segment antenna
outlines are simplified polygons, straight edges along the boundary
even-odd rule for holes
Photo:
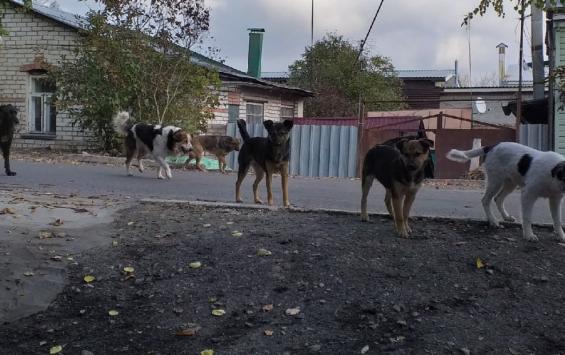
[[[476,97],[478,98],[474,101],[474,107],[479,114],[482,114],[486,112],[487,108],[485,101],[480,97]]]

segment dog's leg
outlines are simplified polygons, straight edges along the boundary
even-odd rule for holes
[[[494,199],[498,209],[504,220],[508,222],[514,222],[517,220],[507,212],[504,205],[504,201],[507,196],[515,189],[516,185],[508,181],[506,181],[501,189]]]
[[[144,171],[144,167],[142,162],[142,158],[138,155],[137,159],[138,163],[138,169],[140,173],[143,173]]]
[[[361,220],[364,221],[369,221],[369,219],[367,209],[367,199],[368,195],[373,183],[374,179],[374,175],[367,175],[362,178],[362,188],[361,209]]]
[[[222,174],[226,174],[226,173],[225,169],[227,165],[226,163],[225,156],[220,155],[218,158],[220,170]]]
[[[128,150],[126,153],[126,159],[125,163],[126,167],[126,171],[128,176],[132,176],[133,175],[130,170],[131,164],[132,161],[135,154],[135,152],[133,151]]]
[[[522,211],[522,227],[524,238],[529,241],[537,241],[538,237],[533,233],[532,226],[532,211],[537,197],[534,194],[530,193],[527,190],[527,189],[522,191],[521,199]]]
[[[287,208],[290,207],[289,197],[288,190],[288,177],[289,179],[288,172],[288,163],[286,163],[282,165],[281,170],[281,182],[283,198],[283,206]]]
[[[565,234],[562,227],[561,220],[561,211],[562,195],[554,196],[549,199],[550,209],[553,221],[554,230],[558,237],[561,241],[565,241]]]
[[[253,184],[253,190],[254,202],[258,204],[262,204],[263,202],[260,198],[259,196],[258,189],[260,181],[262,180],[265,174],[264,170],[260,165],[256,163],[252,163],[252,165],[256,175],[255,180]]]
[[[404,237],[405,239],[408,235],[403,217],[403,198],[404,196],[393,193],[392,198],[392,204],[394,212],[394,219],[396,231],[400,237]]]
[[[404,200],[403,209],[403,217],[405,229],[407,233],[411,233],[412,231],[408,224],[411,207],[415,199],[417,191],[409,190],[405,196]]]
[[[391,193],[389,189],[386,189],[385,200],[384,199],[385,205],[389,214],[393,219],[394,221],[394,213],[392,205],[392,200],[391,202],[392,197]]]
[[[267,202],[269,206],[273,206],[272,182],[272,178],[274,171],[275,170],[273,166],[268,166],[271,165],[267,163],[266,166],[267,169],[266,174],[266,178],[267,198]]]
[[[494,197],[494,196],[498,194],[502,187],[502,181],[499,181],[498,178],[491,178],[490,175],[487,179],[487,186],[484,195],[482,199],[482,204],[486,215],[490,225],[495,227],[499,227],[499,223],[496,219],[492,213],[491,208],[491,203]]]
[[[243,202],[240,196],[240,188],[242,183],[248,172],[250,166],[250,162],[239,162],[238,177],[237,176],[236,187],[236,202],[241,203]]]
[[[197,155],[195,158],[195,162],[197,169],[203,172],[204,172],[208,171],[200,165],[200,162],[202,157],[201,155]]]
[[[1,145],[1,148],[3,155],[5,172],[7,176],[15,176],[16,172],[12,171],[10,167],[9,155],[10,155],[11,140],[7,142],[6,142]]]
[[[159,179],[163,179],[165,178],[161,175],[164,169],[167,178],[171,179],[172,177],[171,169],[165,159],[166,158],[160,157],[154,157],[156,161],[157,161],[159,165],[158,176]]]

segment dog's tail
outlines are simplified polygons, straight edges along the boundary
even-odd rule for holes
[[[237,121],[237,125],[241,136],[244,142],[248,141],[250,138],[246,128],[246,122],[242,119],[238,119]]]
[[[133,122],[128,112],[124,111],[121,111],[114,115],[112,121],[115,130],[118,134],[127,135],[129,130],[130,130],[133,125]]]
[[[451,149],[446,155],[447,159],[458,162],[464,163],[475,157],[482,157],[492,148],[488,146],[484,147],[477,148],[471,150],[463,151],[455,149]]]

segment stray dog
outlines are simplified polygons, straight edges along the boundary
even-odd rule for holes
[[[15,127],[19,122],[17,115],[18,112],[16,106],[10,105],[0,105],[0,146],[3,155],[5,172],[7,176],[15,176],[16,172],[12,171],[10,167],[10,163],[9,159],[10,151],[14,133],[15,131]]]
[[[172,176],[171,170],[166,160],[167,155],[172,154],[177,155],[179,151],[185,154],[189,153],[192,149],[191,142],[191,136],[178,127],[172,126],[165,126],[142,123],[133,123],[128,112],[119,112],[113,119],[114,127],[117,132],[126,136],[125,140],[126,152],[126,168],[128,176],[131,176],[130,168],[131,162],[134,156],[137,158],[139,171],[143,172],[144,168],[141,159],[150,154],[159,165],[158,174],[158,179],[164,179],[161,171],[165,170],[166,177],[170,179]]]
[[[226,162],[225,159],[226,155],[233,151],[239,151],[240,147],[240,140],[231,136],[211,135],[202,135],[200,136],[194,136],[191,141],[193,149],[190,155],[190,159],[194,158],[196,161],[196,167],[201,170],[204,171],[199,164],[204,152],[208,152],[213,154],[218,158],[220,173],[225,173]]]
[[[413,135],[407,136],[403,136],[391,139],[379,144],[384,145],[395,146],[399,141],[403,139],[414,140],[422,138],[426,138],[425,134],[418,134],[417,136]],[[429,155],[424,168],[424,179],[434,179],[434,174],[435,166],[431,156]]]
[[[256,176],[253,186],[254,199],[255,203],[261,204],[262,202],[258,194],[258,186],[266,172],[266,184],[268,196],[268,204],[273,205],[272,186],[272,175],[276,172],[280,172],[281,176],[283,199],[283,204],[286,208],[290,206],[288,195],[288,169],[290,158],[290,132],[293,126],[293,121],[289,120],[282,122],[273,123],[270,119],[264,122],[264,126],[268,133],[268,137],[250,137],[246,128],[246,122],[240,118],[237,122],[240,134],[244,142],[239,154],[238,159],[239,166],[236,184],[236,202],[242,202],[240,195],[240,186],[248,172],[250,166],[253,166]]]
[[[410,210],[416,195],[424,178],[424,168],[428,158],[430,149],[433,145],[433,141],[423,138],[410,140],[405,138],[399,140],[394,147],[387,145],[377,145],[368,151],[363,162],[362,179],[361,221],[368,221],[367,204],[367,197],[375,177],[386,189],[385,205],[389,213],[394,219],[396,232],[402,237],[407,237],[411,232],[408,222]]]
[[[504,199],[519,185],[521,189],[522,226],[524,239],[531,241],[539,240],[532,230],[532,211],[534,204],[539,197],[548,198],[555,232],[560,240],[565,241],[565,234],[562,229],[560,212],[562,198],[565,192],[565,157],[555,152],[543,152],[514,142],[504,142],[498,144],[465,151],[453,149],[446,154],[448,159],[463,163],[475,157],[484,157],[484,164],[487,177],[487,186],[482,200],[482,204],[489,223],[493,226],[498,227],[499,223],[491,212],[490,206],[493,198],[501,215],[505,221],[512,222],[516,220],[505,210]]]

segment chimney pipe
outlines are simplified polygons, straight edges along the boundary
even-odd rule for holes
[[[249,28],[249,39],[248,62],[248,75],[252,76],[256,78],[260,78],[261,74],[261,63],[262,51],[263,35],[265,30],[261,28]]]
[[[509,47],[503,43],[499,43],[496,47],[499,51],[499,69],[498,67],[499,75],[499,86],[504,86],[505,79],[506,75],[505,70],[505,49]]]

